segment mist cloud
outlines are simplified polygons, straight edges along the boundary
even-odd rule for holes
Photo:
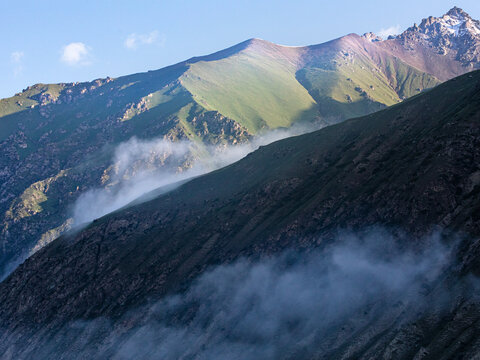
[[[394,36],[400,33],[401,31],[401,26],[399,25],[394,25],[396,26],[391,26],[387,28],[382,28],[382,29],[378,31],[378,37],[379,35],[382,39],[386,39],[390,36]]]
[[[14,66],[14,76],[17,76],[22,75],[23,71],[23,66],[22,62],[24,57],[24,52],[22,51],[15,51],[11,53],[10,57],[11,61]]]
[[[78,230],[95,219],[126,206],[134,201],[138,203],[150,199],[142,195],[155,190],[155,196],[173,189],[189,179],[206,173],[230,164],[242,158],[259,147],[284,138],[301,134],[318,129],[320,125],[312,124],[296,124],[287,129],[283,128],[267,132],[256,137],[247,143],[235,145],[207,146],[187,141],[172,142],[161,138],[155,139],[143,140],[133,137],[127,141],[120,144],[114,150],[110,168],[108,172],[108,179],[102,187],[93,188],[82,193],[69,210],[69,217],[73,219],[73,225]],[[0,273],[0,281],[6,278],[20,264],[31,255],[32,251],[26,251],[5,266],[3,273]]]
[[[401,251],[385,233],[373,233],[362,239],[352,235],[339,237],[338,244],[322,252],[318,250],[311,253],[288,252],[278,256],[254,262],[243,259],[231,265],[219,266],[201,276],[185,294],[169,298],[150,309],[149,322],[133,333],[116,354],[117,359],[137,357],[172,359],[269,359],[309,357],[321,348],[334,346],[332,335],[353,319],[351,326],[372,321],[380,309],[384,310],[396,303],[413,303],[422,302],[420,294],[423,285],[436,279],[449,260],[450,250],[432,238],[429,247],[418,253]],[[169,324],[170,318],[181,317],[187,325]]]
[[[145,34],[140,34],[132,33],[128,35],[124,42],[124,46],[128,49],[133,50],[137,49],[141,45],[146,45],[157,44],[161,46],[165,45],[166,39],[165,34],[160,34],[157,29],[153,31]]]
[[[428,295],[444,272],[453,263],[454,246],[444,246],[436,235],[422,241],[423,246],[405,248],[385,231],[371,231],[366,235],[342,234],[329,246],[322,250],[298,251],[293,249],[276,255],[253,260],[244,258],[229,264],[215,266],[196,279],[185,291],[129,312],[116,322],[106,318],[72,322],[55,335],[55,341],[36,350],[37,355],[73,358],[103,357],[117,359],[245,359],[322,358],[337,351],[347,351],[356,344],[412,322],[427,311],[440,311],[458,294],[446,291]]]
[[[312,126],[297,125],[289,129],[274,130],[257,137],[247,143],[229,146],[207,146],[187,141],[173,142],[163,139],[140,140],[134,137],[128,141],[120,144],[115,149],[109,174],[110,177],[103,187],[88,190],[79,197],[73,207],[72,216],[76,225],[88,223],[100,217],[118,209],[130,203],[144,194],[156,189],[163,187],[166,192],[185,180],[220,168],[239,160],[259,147],[284,138],[312,131]]]

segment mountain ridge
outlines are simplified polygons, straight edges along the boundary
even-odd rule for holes
[[[181,169],[189,168],[198,159],[209,155],[205,148],[209,146],[220,148],[246,143],[272,129],[286,128],[299,123],[317,128],[380,110],[435,86],[445,79],[468,70],[456,63],[451,53],[444,55],[435,54],[423,43],[418,42],[414,51],[406,50],[398,38],[376,43],[354,33],[322,44],[299,47],[277,45],[265,40],[251,39],[215,53],[190,59],[162,69],[115,78],[98,79],[91,82],[58,84],[37,84],[11,98],[0,100],[0,227],[0,270],[7,263],[50,241],[72,225],[69,210],[83,193],[94,188],[107,188],[113,185],[113,178],[121,178],[122,174],[117,174],[112,159],[114,148],[134,136],[146,140],[155,138],[173,142],[188,141],[193,143],[190,154],[177,165]],[[147,165],[161,168],[170,154],[160,154]],[[419,60],[411,54],[423,54]]]
[[[478,273],[479,208],[476,196],[479,190],[480,96],[480,70],[442,84],[428,92],[376,113],[336,124],[311,133],[278,141],[263,147],[236,163],[195,179],[166,194],[100,218],[82,232],[59,238],[28,259],[0,285],[0,317],[4,326],[0,331],[0,348],[9,354],[27,356],[43,349],[44,341],[54,333],[59,335],[60,353],[67,357],[73,353],[60,330],[67,321],[95,319],[106,317],[114,322],[135,306],[182,289],[210,266],[230,262],[241,257],[269,256],[290,248],[301,249],[321,248],[333,240],[338,227],[359,231],[370,226],[384,226],[397,231],[394,236],[414,247],[419,246],[423,236],[442,226],[446,240],[453,241],[452,233],[464,233],[456,255],[459,262],[449,267],[443,281],[422,286],[427,305],[443,292],[442,283],[455,284],[458,276],[463,282],[465,274]],[[460,290],[445,307],[433,308],[427,306],[412,323],[400,315],[398,323],[385,322],[382,313],[373,318],[365,330],[357,332],[357,326],[338,327],[338,347],[322,349],[318,355],[336,353],[348,358],[380,357],[396,347],[407,359],[419,352],[424,358],[439,359],[461,349],[469,355],[479,351],[474,335],[480,316],[479,305]],[[120,334],[134,322],[131,318],[112,327]],[[109,330],[93,340],[109,344]],[[78,336],[88,340],[89,329],[80,328]],[[404,304],[395,304],[399,314],[410,309]],[[366,309],[358,323],[365,324]],[[471,341],[459,342],[463,333]],[[82,343],[80,351],[89,343]]]

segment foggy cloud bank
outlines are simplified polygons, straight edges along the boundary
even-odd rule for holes
[[[332,330],[338,330],[349,320],[367,312],[366,320],[370,320],[379,307],[384,308],[398,302],[416,302],[420,300],[419,292],[423,283],[428,283],[437,278],[448,258],[449,250],[433,239],[428,249],[416,254],[395,249],[393,241],[378,234],[372,234],[366,239],[360,239],[350,236],[325,252],[316,251],[309,253],[288,252],[276,257],[252,263],[246,260],[241,260],[231,265],[220,266],[201,276],[186,294],[170,298],[151,309],[151,318],[161,317],[166,323],[169,318],[183,314],[188,326],[164,325],[161,321],[150,323],[136,331],[117,353],[117,358],[124,359],[143,356],[166,359],[192,358],[201,359],[277,359],[287,357],[293,358],[311,355],[320,349],[316,347],[330,338]],[[194,308],[196,313],[188,314]]]
[[[236,145],[206,146],[187,141],[172,142],[162,139],[140,140],[135,137],[119,145],[115,148],[110,168],[108,173],[109,177],[102,187],[90,189],[80,195],[73,205],[69,215],[74,220],[73,225],[78,230],[92,221],[129,204],[136,200],[140,202],[151,199],[143,195],[155,190],[155,196],[159,196],[164,192],[170,191],[189,179],[228,165],[239,160],[259,147],[281,139],[309,132],[318,129],[320,125],[308,124],[294,124],[291,128],[273,130],[253,138],[250,142]],[[3,273],[0,273],[0,281],[2,281],[32,254],[31,250],[22,254],[5,265]]]
[[[143,141],[134,137],[116,147],[109,173],[110,177],[103,187],[88,190],[79,197],[73,207],[73,218],[76,225],[87,223],[118,209],[128,204],[142,195],[158,188],[165,187],[165,191],[173,190],[176,183],[180,183],[190,178],[201,175],[225,166],[239,160],[259,147],[281,139],[315,130],[312,125],[295,125],[288,129],[274,130],[254,138],[250,142],[238,145],[208,146],[187,141],[173,142],[162,139],[156,139]]]
[[[328,352],[352,344],[355,335],[361,332],[375,334],[383,326],[390,330],[418,317],[421,312],[443,307],[454,297],[446,289],[427,300],[427,289],[431,289],[445,268],[452,264],[452,247],[443,246],[436,235],[426,240],[422,250],[401,250],[387,233],[374,231],[363,237],[341,234],[334,244],[323,250],[313,250],[309,252],[288,251],[278,255],[253,261],[242,259],[231,264],[216,266],[202,275],[183,293],[168,297],[152,305],[127,313],[122,320],[114,323],[104,318],[71,324],[56,335],[56,351],[48,346],[41,351],[63,352],[67,349],[76,349],[76,356],[103,356],[118,359],[253,359],[310,358],[315,355],[321,358]],[[62,345],[61,338],[71,339]],[[401,313],[402,323],[397,323]]]

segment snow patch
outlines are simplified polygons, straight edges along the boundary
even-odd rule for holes
[[[459,17],[452,17],[448,15],[444,15],[440,20],[440,24],[451,34],[455,36],[459,35],[460,28],[465,22],[466,21],[464,17],[460,15]]]
[[[453,16],[447,14],[437,20],[443,28],[450,34],[457,37],[462,36],[466,34],[479,35],[480,33],[480,24],[472,19],[461,14]]]

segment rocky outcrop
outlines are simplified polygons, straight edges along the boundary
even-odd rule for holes
[[[372,32],[369,32],[362,35],[362,37],[363,37],[369,41],[374,42],[384,41],[383,40],[383,39],[377,35]]]

